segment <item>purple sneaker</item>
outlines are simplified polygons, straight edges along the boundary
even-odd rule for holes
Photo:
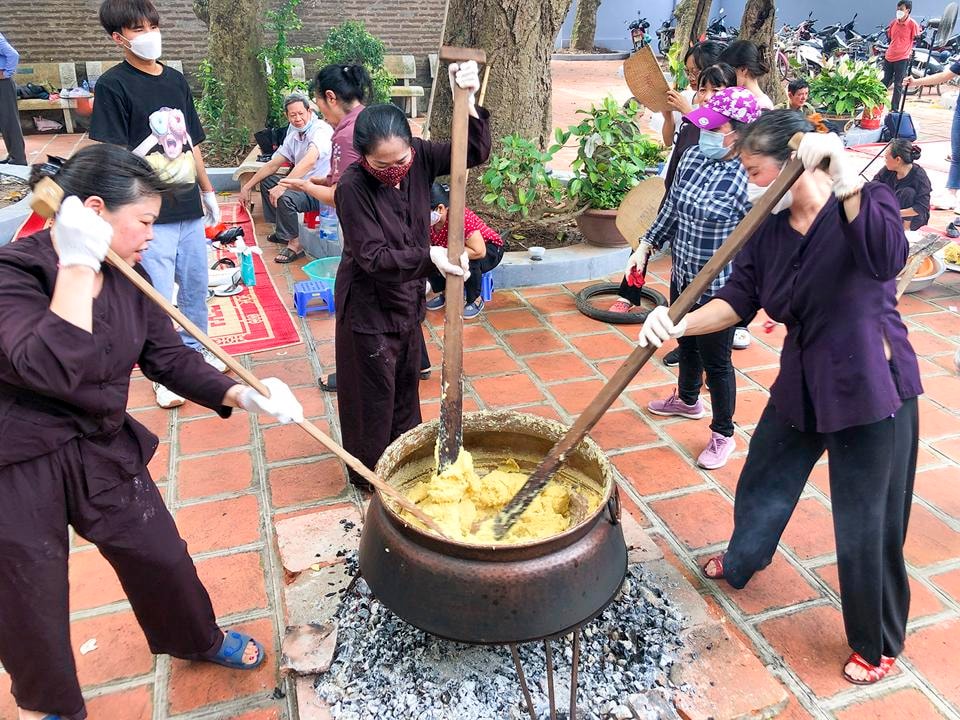
[[[724,466],[736,447],[736,443],[734,437],[727,437],[715,432],[712,432],[710,441],[704,451],[699,455],[697,463],[700,467],[707,469],[717,469]]]
[[[701,419],[705,414],[702,401],[698,398],[695,404],[688,405],[679,398],[676,388],[672,395],[668,398],[664,400],[657,400],[653,401],[648,404],[648,410],[656,415],[669,416],[679,416],[691,419]]]

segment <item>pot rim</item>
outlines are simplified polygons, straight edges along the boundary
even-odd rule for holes
[[[393,506],[393,502],[376,491],[379,500],[385,511],[386,517],[407,533],[429,542],[456,548],[462,552],[493,551],[502,553],[524,551],[550,544],[567,544],[579,538],[591,528],[604,512],[609,512],[611,523],[619,524],[621,508],[617,483],[607,456],[595,441],[587,435],[572,452],[590,452],[598,459],[605,480],[602,498],[596,509],[577,524],[560,533],[536,540],[514,543],[469,543],[437,535],[412,523],[399,515]],[[528,418],[549,430],[552,441],[557,442],[569,428],[558,421],[538,415],[506,410],[463,412],[464,427],[471,421],[482,419],[498,425],[521,417]],[[412,432],[425,433],[425,439],[435,441],[439,427],[439,418],[409,430],[394,441],[384,452],[375,470],[380,477],[384,477],[382,465],[390,450]],[[386,477],[384,481],[393,484]]]

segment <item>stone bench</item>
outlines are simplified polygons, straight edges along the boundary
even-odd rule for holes
[[[408,102],[409,113],[411,117],[418,117],[417,104],[418,98],[424,97],[425,92],[422,86],[409,84],[411,80],[415,81],[417,77],[416,61],[413,55],[386,55],[384,59],[384,67],[394,79],[399,80],[403,84],[391,86],[390,91],[391,98],[401,98]]]

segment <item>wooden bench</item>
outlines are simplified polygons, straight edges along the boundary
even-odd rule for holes
[[[42,86],[49,91],[56,92],[63,88],[71,88],[77,85],[76,69],[73,62],[52,63],[20,64],[13,79],[17,85],[25,85],[29,83]],[[65,131],[73,134],[74,128],[72,110],[77,107],[76,99],[21,99],[17,101],[18,112],[61,110],[63,114]]]
[[[384,67],[394,78],[403,84],[391,86],[390,91],[391,98],[402,98],[409,101],[409,113],[411,117],[417,117],[417,99],[424,96],[424,87],[417,85],[411,85],[409,81],[417,79],[416,61],[413,55],[386,55],[384,59]]]

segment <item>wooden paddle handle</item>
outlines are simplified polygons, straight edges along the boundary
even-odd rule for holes
[[[218,358],[246,384],[263,395],[269,397],[269,389],[254,375],[215,343],[179,310],[175,307],[113,250],[109,248],[105,259],[212,354]],[[384,495],[388,496],[437,534],[445,536],[440,527],[428,516],[400,492],[384,481],[308,420],[297,423],[301,428],[321,443]],[[63,191],[51,178],[43,178],[34,191],[37,200],[31,199],[31,208],[46,219],[55,216],[63,197]]]

